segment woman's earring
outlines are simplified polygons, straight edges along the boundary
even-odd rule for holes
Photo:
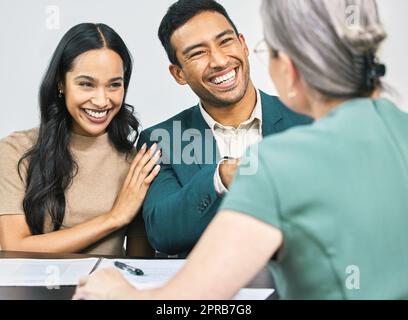
[[[296,97],[297,96],[297,92],[296,91],[292,91],[288,93],[288,99],[292,99]]]
[[[60,88],[58,96],[60,98],[64,97],[63,96],[63,92]]]

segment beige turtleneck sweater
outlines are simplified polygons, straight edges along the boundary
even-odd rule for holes
[[[71,143],[71,150],[78,167],[78,171],[66,193],[66,211],[62,229],[70,228],[107,212],[111,209],[128,171],[131,159],[116,151],[110,142],[107,133],[98,137],[88,137],[72,134]],[[0,141],[0,215],[15,214],[24,214],[22,203],[25,192],[25,183],[20,180],[17,169],[18,162],[25,152],[33,146],[38,136],[38,128],[25,131],[15,132]],[[125,233],[125,228],[113,233],[82,251],[82,253],[88,253],[106,255],[122,255]],[[43,228],[45,233],[53,231],[48,217]],[[28,161],[24,161],[22,173],[25,178]]]

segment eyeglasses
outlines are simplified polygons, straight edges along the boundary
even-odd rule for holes
[[[269,50],[266,41],[263,39],[259,41],[258,42],[253,50],[253,51],[256,55],[259,61],[262,65],[266,65],[268,64],[269,54]]]
[[[263,39],[259,41],[258,42],[253,50],[253,51],[256,55],[261,63],[264,65],[268,65],[270,57],[271,56],[274,58],[278,57],[279,53],[279,51],[275,49],[272,48],[267,44],[265,39]]]

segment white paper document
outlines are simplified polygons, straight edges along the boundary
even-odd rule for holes
[[[171,279],[182,267],[185,264],[186,260],[175,260],[171,259],[167,260],[145,260],[123,259],[102,259],[101,263],[99,264],[98,269],[105,268],[114,267],[114,262],[117,261],[122,262],[130,266],[138,268],[142,270],[144,274],[143,276],[137,276],[130,273],[125,270],[121,270],[117,268],[132,285],[138,289],[155,288],[163,285]],[[267,288],[265,289],[241,289],[238,294],[234,298],[234,300],[266,300],[274,291],[273,289]]]
[[[0,286],[37,286],[53,288],[61,286],[77,285],[80,278],[89,274],[95,269],[107,268],[112,267],[120,271],[129,282],[138,289],[142,289],[160,287],[170,280],[183,266],[187,260],[150,260],[89,258],[87,259],[0,259]],[[238,294],[234,297],[234,300],[266,300],[275,290],[269,289],[241,289]],[[115,260],[121,262],[133,267],[139,268],[143,271],[144,275],[138,276],[118,268],[114,264]]]
[[[233,299],[234,300],[265,300],[274,293],[274,289],[267,288],[263,289],[253,288],[244,288],[246,289],[241,289],[238,293]]]
[[[153,288],[158,287],[163,285],[179,271],[185,263],[186,260],[175,260],[171,259],[167,260],[145,260],[123,259],[103,259],[97,269],[115,267],[113,262],[117,261],[122,262],[131,266],[136,267],[142,270],[144,274],[143,276],[136,276],[124,270],[116,269],[121,272],[128,281],[134,286],[139,289]]]
[[[0,286],[31,286],[54,287],[68,285],[76,285],[81,277],[90,273],[99,259],[97,258],[91,258],[87,259],[57,259],[53,260],[47,259],[0,259]]]

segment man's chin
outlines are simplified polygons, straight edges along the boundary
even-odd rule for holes
[[[206,90],[193,90],[196,94],[203,102],[211,105],[215,107],[228,107],[236,104],[240,102],[244,98],[248,88],[242,88],[242,84],[228,90],[223,91],[219,90],[215,90],[212,88],[207,87]]]
[[[242,100],[243,96],[242,97],[232,98],[219,98],[219,97],[212,99],[211,104],[215,107],[219,107],[221,108],[226,107],[224,108],[229,107],[237,104]]]
[[[222,93],[222,94],[213,95],[214,102],[218,102],[213,104],[218,105],[221,107],[226,107],[237,104],[245,97],[246,90],[239,90],[237,93],[237,90],[230,90],[232,91]]]

